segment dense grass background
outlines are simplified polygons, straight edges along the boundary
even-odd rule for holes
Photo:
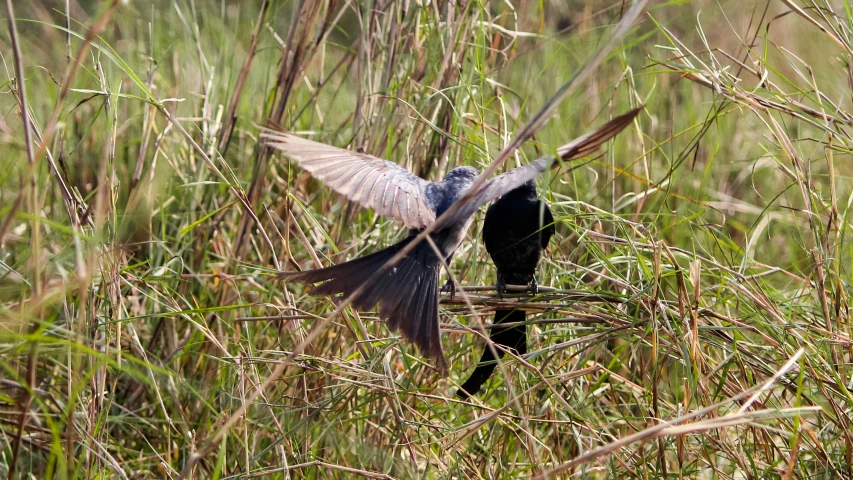
[[[308,297],[301,286],[275,282],[273,269],[312,268],[367,253],[403,237],[401,226],[344,201],[281,157],[258,146],[259,125],[306,133],[313,139],[383,156],[434,180],[456,165],[484,166],[609,37],[629,4],[596,1],[530,2],[155,1],[149,2],[15,2],[17,56],[9,28],[0,32],[0,52],[5,70],[0,101],[0,475],[11,478],[507,478],[554,475],[600,478],[845,478],[853,465],[850,314],[853,113],[853,12],[847,3],[670,1],[650,5],[623,42],[507,166],[523,163],[635,106],[647,105],[637,122],[597,155],[540,180],[540,190],[557,217],[557,234],[539,274],[540,284],[558,288],[555,294],[532,300],[531,354],[505,362],[480,395],[462,403],[453,396],[481,353],[483,339],[470,328],[489,320],[489,306],[447,303],[441,313],[451,377],[439,378],[413,347],[403,344],[368,312],[345,311],[285,367],[283,363],[334,307],[329,299]],[[492,285],[494,271],[480,242],[480,217],[451,265],[463,285]],[[21,112],[25,105],[32,123],[32,152],[28,152]]]

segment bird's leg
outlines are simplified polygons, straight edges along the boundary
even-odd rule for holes
[[[452,258],[454,252],[452,252],[444,259],[444,267],[448,274],[448,277],[445,283],[441,288],[440,293],[450,293],[450,297],[451,301],[454,298],[456,290],[456,286],[452,279],[450,275],[449,268],[450,262]]]
[[[506,293],[506,281],[504,277],[501,273],[498,273],[497,278],[496,288],[498,296],[502,299],[504,294]]]
[[[534,294],[538,294],[539,289],[539,285],[534,275],[531,282],[528,286],[528,290]]]

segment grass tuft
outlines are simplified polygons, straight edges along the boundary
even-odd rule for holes
[[[0,418],[0,478],[569,478],[848,478],[853,470],[850,297],[853,118],[853,12],[845,2],[668,2],[649,5],[636,22],[619,23],[636,11],[628,3],[275,1],[15,2],[5,0],[7,30],[0,32],[0,55],[7,78],[0,83]],[[480,214],[450,266],[467,298],[441,302],[442,341],[452,370],[445,380],[371,312],[358,312],[275,280],[275,271],[322,266],[363,255],[402,239],[401,225],[349,203],[258,142],[260,126],[298,132],[316,140],[390,159],[426,178],[437,179],[456,165],[509,168],[525,163],[640,104],[646,107],[633,124],[599,153],[543,176],[539,188],[555,214],[557,232],[538,274],[542,295],[498,299],[490,292],[495,273],[480,240]],[[508,356],[480,394],[462,402],[454,393],[481,354],[491,312],[509,302],[529,310],[529,354]]]

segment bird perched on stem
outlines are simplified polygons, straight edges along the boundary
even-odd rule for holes
[[[505,294],[507,285],[527,285],[530,292],[538,293],[538,286],[535,276],[535,271],[542,255],[555,231],[554,220],[549,206],[537,198],[535,181],[531,180],[504,195],[487,209],[483,229],[483,240],[497,270],[497,291],[499,295]],[[499,310],[495,313],[493,325],[504,323],[521,324],[507,327],[492,327],[489,338],[495,345],[487,345],[476,368],[457,392],[457,396],[463,399],[477,393],[483,384],[492,374],[498,361],[506,353],[501,347],[513,349],[520,356],[527,352],[526,318],[524,310]]]
[[[557,149],[557,156],[546,156],[485,181],[473,192],[468,192],[480,173],[468,166],[454,168],[439,182],[431,182],[420,178],[394,163],[371,156],[311,141],[291,134],[265,130],[261,134],[267,145],[278,150],[335,191],[381,215],[400,221],[410,230],[408,237],[394,245],[357,259],[320,269],[279,274],[281,279],[303,283],[322,283],[309,291],[313,295],[340,295],[350,298],[351,305],[362,311],[378,306],[379,315],[392,331],[400,331],[404,339],[416,345],[422,353],[434,361],[438,371],[445,377],[448,371],[440,341],[438,314],[439,268],[447,263],[461,242],[477,210],[484,205],[537,177],[548,168],[558,164],[557,159],[566,161],[587,155],[625,128],[639,112],[639,108],[611,120],[600,127]],[[426,227],[433,228],[426,241],[418,244],[394,265],[386,265]],[[464,204],[454,205],[462,197],[468,198]]]

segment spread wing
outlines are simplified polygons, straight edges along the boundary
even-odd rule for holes
[[[266,140],[266,145],[282,151],[284,155],[298,163],[302,168],[340,194],[384,216],[403,222],[407,228],[422,229],[435,221],[435,211],[424,195],[429,182],[420,178],[394,163],[371,156],[319,143],[286,133],[263,129],[260,136]]]
[[[538,159],[526,165],[514,169],[492,178],[484,183],[474,192],[470,192],[458,200],[464,204],[456,212],[441,222],[445,224],[471,216],[482,206],[494,200],[529,181],[537,177],[548,168],[559,166],[553,156],[549,155]],[[562,161],[567,161],[585,156],[593,152],[604,143],[611,139],[628,126],[644,107],[639,107],[624,114],[614,118],[597,129],[581,136],[557,149],[557,154]]]

